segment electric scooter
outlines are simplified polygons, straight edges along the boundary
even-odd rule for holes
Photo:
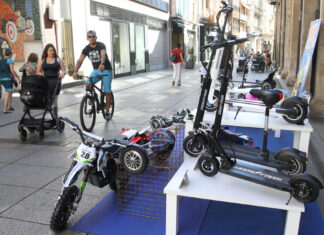
[[[305,173],[303,174],[295,172],[292,175],[288,166],[292,166],[291,160],[298,161],[305,157],[304,153],[292,150],[292,151],[287,150],[279,151],[280,159],[274,157],[274,162],[264,148],[260,154],[263,159],[257,159],[257,154],[251,149],[247,149],[241,150],[240,155],[235,151],[231,154],[218,139],[225,101],[226,94],[230,75],[228,73],[228,66],[230,66],[230,59],[234,45],[248,40],[246,39],[231,39],[229,40],[213,43],[202,48],[202,51],[208,47],[212,48],[212,54],[211,59],[215,55],[215,51],[219,48],[224,48],[224,52],[223,56],[225,68],[221,77],[221,86],[215,120],[212,131],[207,137],[207,151],[201,154],[198,160],[198,165],[200,170],[204,175],[209,176],[217,175],[218,171],[226,174],[256,183],[284,191],[290,192],[291,196],[298,201],[306,203],[312,202],[317,199],[319,192],[323,187],[321,183],[314,177]],[[282,92],[275,90],[266,91],[254,89],[251,93],[264,102],[266,106],[266,128],[264,138],[264,147],[267,140],[267,122],[269,114],[269,109],[282,98]],[[206,100],[204,97],[208,94],[210,82],[210,66],[207,70],[207,75],[203,85],[196,117],[203,117]],[[280,172],[273,171],[250,164],[242,163],[238,163],[236,159],[242,159],[246,162],[250,162],[277,168]],[[233,9],[226,2],[222,1],[224,6],[221,11],[226,12],[224,26],[228,17],[231,13]],[[281,174],[287,172],[290,174]]]
[[[305,153],[293,148],[285,148],[275,153],[269,151],[267,147],[269,115],[269,111],[275,103],[279,101],[283,96],[280,90],[276,96],[281,98],[274,103],[267,105],[266,110],[263,146],[261,150],[250,146],[242,146],[242,144],[233,143],[233,141],[221,141],[220,143],[227,153],[235,158],[274,168],[279,171],[288,175],[294,175],[305,172],[306,168],[306,153]],[[210,72],[208,72],[204,81],[193,127],[193,132],[190,133],[190,145],[188,145],[188,152],[192,152],[191,156],[197,155],[208,143],[207,135],[202,135],[200,130],[205,111],[206,103],[206,98],[209,94],[211,79],[210,71],[213,63],[209,63],[209,67],[205,69]],[[222,48],[217,45],[224,43],[241,43],[246,41],[246,39],[239,39],[224,41],[224,31],[229,15],[231,12],[231,8],[228,8],[224,5],[223,9],[218,13],[217,24],[219,29],[219,15],[223,12],[225,12],[225,19],[223,29],[218,31],[219,32],[218,37],[214,42],[201,48],[201,53],[210,46],[213,50],[210,58],[214,58],[217,49]],[[221,86],[218,102],[225,102],[226,93],[229,82],[229,78],[231,77],[233,61],[230,55],[226,60],[225,53],[223,49],[221,67],[224,66],[221,70],[221,81],[224,80],[224,73],[228,74],[228,81],[227,79],[225,94]],[[223,136],[223,131],[220,127],[217,132],[218,142]],[[217,112],[223,112],[223,107],[222,109]],[[236,139],[241,139],[238,135]],[[232,53],[230,51],[226,53]],[[184,148],[186,149],[186,144]]]

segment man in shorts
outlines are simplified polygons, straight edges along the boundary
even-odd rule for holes
[[[81,55],[76,64],[75,70],[73,74],[73,78],[77,80],[77,74],[86,56],[89,58],[92,63],[94,69],[90,75],[92,77],[99,75],[105,75],[99,78],[93,78],[92,80],[95,84],[102,79],[103,83],[104,92],[106,96],[106,119],[109,120],[111,119],[111,114],[109,111],[111,103],[111,91],[112,71],[112,67],[107,55],[106,51],[106,47],[104,43],[98,42],[97,39],[96,32],[93,30],[89,30],[87,33],[87,39],[89,43],[82,51]],[[86,83],[87,89],[90,85],[90,79],[88,79]]]

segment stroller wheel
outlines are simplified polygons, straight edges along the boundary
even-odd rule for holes
[[[21,141],[25,141],[27,137],[27,131],[25,129],[21,129],[20,133],[19,131],[19,136],[21,140]]]
[[[62,120],[62,118],[59,119],[61,120],[59,120],[57,129],[59,133],[63,133],[63,132],[65,128],[65,124]]]
[[[30,133],[34,133],[35,129],[33,128],[29,128],[31,127],[27,128]]]
[[[41,138],[43,138],[45,134],[44,131],[44,129],[42,128],[39,129],[39,134]]]

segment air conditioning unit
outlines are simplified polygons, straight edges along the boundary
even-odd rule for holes
[[[268,3],[271,5],[275,5],[280,4],[280,0],[268,0]]]
[[[60,18],[60,12],[59,5],[55,4],[49,4],[49,10],[48,8],[49,14],[49,20],[56,21],[58,21]]]

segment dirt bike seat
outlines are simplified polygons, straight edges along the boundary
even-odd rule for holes
[[[121,139],[114,139],[114,143],[120,144],[123,145],[128,145],[129,144],[129,140],[125,139],[127,140]]]
[[[279,90],[267,90],[255,89],[251,89],[250,94],[255,97],[263,101],[263,102],[267,107],[271,109],[274,104],[275,104],[283,98],[283,93]]]

